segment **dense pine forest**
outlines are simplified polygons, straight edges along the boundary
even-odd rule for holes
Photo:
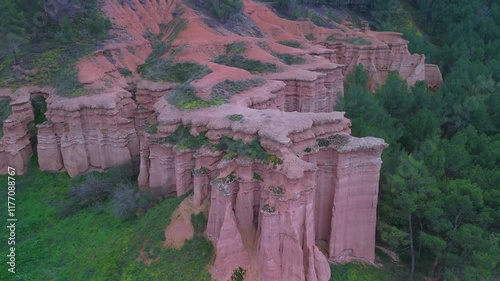
[[[373,135],[384,138],[391,146],[384,152],[379,201],[378,241],[406,257],[412,273],[418,270],[429,276],[445,280],[491,280],[499,277],[500,177],[500,55],[500,4],[494,1],[423,1],[405,3],[394,10],[389,9],[398,1],[375,1],[373,15],[390,14],[386,21],[376,21],[381,29],[401,31],[410,42],[410,51],[426,54],[429,62],[438,64],[443,72],[444,84],[437,92],[429,92],[422,82],[410,89],[394,72],[382,87],[373,95],[367,91],[367,74],[360,65],[348,79],[345,98],[339,110],[345,110],[353,123],[353,134],[359,136]],[[405,25],[405,7],[413,10],[416,25]]]

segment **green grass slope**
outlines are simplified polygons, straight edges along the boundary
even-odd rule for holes
[[[54,174],[42,172],[33,164],[25,176],[16,176],[17,183],[16,206],[17,227],[16,232],[16,274],[8,273],[6,263],[2,262],[3,267],[0,271],[0,280],[210,280],[208,265],[213,255],[213,245],[201,235],[207,222],[201,215],[195,216],[196,235],[179,250],[161,248],[164,238],[164,229],[170,224],[170,216],[178,205],[185,197],[167,199],[137,219],[124,221],[106,211],[107,205],[90,207],[79,211],[70,217],[62,218],[57,213],[58,206],[67,199],[67,195],[74,181],[64,173]],[[8,253],[7,237],[8,231],[4,227],[0,234],[0,256],[5,257]],[[6,223],[7,191],[3,187],[0,197],[4,211],[0,212],[2,221]],[[152,262],[149,266],[137,258],[142,250]],[[7,176],[0,176],[1,186],[7,185]]]

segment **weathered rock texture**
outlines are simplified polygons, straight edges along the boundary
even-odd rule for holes
[[[424,79],[432,90],[440,86],[442,79],[438,67],[424,63],[425,56],[408,53],[407,43],[399,33],[355,31],[346,26],[333,30],[319,27],[309,22],[294,22],[279,18],[265,6],[248,0],[244,0],[245,12],[251,20],[250,28],[265,35],[259,38],[239,36],[224,26],[208,26],[204,15],[187,7],[180,1],[124,1],[105,0],[104,11],[119,28],[113,31],[122,43],[109,43],[105,47],[114,58],[114,64],[99,51],[79,62],[79,79],[88,87],[103,87],[112,82],[103,93],[71,99],[55,96],[52,89],[24,88],[15,91],[1,90],[0,97],[11,97],[12,115],[3,124],[4,136],[0,142],[0,173],[6,173],[7,165],[15,167],[20,174],[24,171],[32,151],[30,128],[34,119],[30,101],[32,95],[42,95],[47,98],[47,122],[37,125],[37,149],[40,168],[47,171],[65,171],[72,176],[95,170],[102,170],[127,161],[140,160],[139,188],[159,196],[179,196],[191,190],[193,208],[208,208],[208,223],[205,234],[215,243],[216,255],[211,271],[214,280],[229,280],[234,270],[240,267],[246,270],[246,280],[328,280],[330,276],[328,260],[342,262],[354,259],[373,262],[375,257],[375,231],[378,185],[382,151],[386,145],[383,140],[375,138],[356,138],[350,136],[350,122],[343,113],[333,111],[338,97],[344,94],[344,78],[359,62],[369,70],[370,90],[382,84],[391,70],[397,71],[410,85]],[[277,64],[280,72],[260,75],[268,81],[262,85],[231,97],[228,104],[211,108],[179,111],[164,99],[177,84],[141,81],[135,70],[151,53],[151,43],[142,36],[147,32],[159,33],[161,24],[179,16],[178,7],[183,8],[188,25],[172,45],[176,48],[175,61],[194,61],[208,66],[213,72],[191,83],[200,98],[208,98],[213,85],[225,80],[240,80],[252,78],[252,74],[242,69],[215,64],[212,59],[225,52],[227,45],[236,41],[245,43],[249,50],[243,56]],[[255,139],[266,154],[266,158],[238,157],[213,147],[224,137],[249,143]],[[168,143],[167,138],[182,125],[194,136],[204,134],[203,147],[194,149],[174,143]],[[305,64],[290,66],[281,63],[273,52],[293,54],[305,58]],[[358,36],[370,41],[371,45],[361,46],[343,42],[324,43],[329,35],[342,39]],[[285,40],[299,40],[306,49],[291,48],[276,43]],[[118,68],[129,68],[133,73],[134,79],[122,77]],[[314,34],[320,44],[312,44],[304,39],[304,34]],[[231,115],[239,115],[241,120],[231,121]]]
[[[0,140],[0,174],[7,174],[9,167],[15,168],[17,174],[22,174],[25,172],[29,159],[33,152],[30,140],[33,136],[29,128],[33,126],[34,118],[33,110],[31,104],[31,94],[39,92],[40,89],[33,87],[26,87],[13,92],[9,89],[0,90],[0,99],[7,98],[11,100],[10,104],[11,108],[11,114],[3,123],[3,136]]]
[[[208,199],[210,207],[206,232],[216,245],[217,253],[212,272],[216,280],[227,280],[238,267],[245,268],[253,280],[327,280],[330,275],[327,259],[338,261],[360,259],[370,262],[374,260],[376,210],[381,153],[386,144],[380,139],[350,137],[350,122],[341,112],[315,113],[315,107],[309,107],[310,112],[287,112],[276,110],[256,110],[234,104],[225,106],[223,111],[215,107],[194,112],[176,110],[164,100],[160,100],[154,105],[158,115],[158,132],[154,135],[145,135],[141,150],[141,167],[139,182],[140,188],[163,196],[183,194],[189,190],[193,190],[193,205],[199,206]],[[244,158],[228,159],[225,152],[211,149],[223,136],[248,142],[257,138],[264,149],[284,162],[275,165],[252,159]],[[193,151],[160,141],[180,125],[189,127],[192,134],[197,135],[204,132],[207,138],[206,144],[200,149]],[[241,94],[240,100],[249,100],[254,95],[272,96],[273,87],[287,87],[286,82],[264,85],[260,92],[252,91]],[[322,241],[328,243],[327,258],[316,245]],[[244,118],[240,121],[232,121],[227,117],[233,114],[241,114]]]
[[[407,81],[408,85],[412,86],[418,81],[426,81],[429,87],[434,89],[440,86],[442,82],[442,78],[438,68],[435,65],[425,64],[425,56],[417,54],[410,54],[408,50],[408,42],[401,38],[402,34],[393,32],[384,32],[385,44],[361,46],[341,43],[324,43],[327,48],[334,50],[334,54],[329,56],[332,62],[345,65],[347,74],[355,68],[357,64],[362,64],[368,71],[369,85],[369,89],[373,91],[384,83],[388,76],[389,71],[394,71],[398,72],[401,78]]]
[[[139,142],[134,123],[134,113],[136,106],[130,93],[122,90],[122,91],[104,94],[97,96],[87,96],[71,99],[63,99],[52,95],[47,100],[48,109],[46,114],[47,122],[37,125],[38,131],[38,143],[37,147],[40,169],[48,171],[67,171],[69,175],[74,176],[93,170],[101,170],[136,159],[139,153]]]

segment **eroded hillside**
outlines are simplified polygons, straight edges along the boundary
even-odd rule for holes
[[[424,79],[432,90],[440,86],[442,79],[438,67],[424,63],[424,55],[409,54],[406,42],[399,33],[370,31],[367,27],[355,29],[346,24],[333,29],[319,27],[310,22],[297,22],[280,18],[263,4],[244,0],[244,20],[220,24],[198,7],[179,1],[122,1],[108,0],[102,10],[113,23],[113,39],[108,40],[103,49],[77,62],[78,79],[95,94],[69,98],[58,94],[56,89],[34,85],[17,89],[1,89],[0,97],[11,98],[12,114],[4,122],[4,135],[0,142],[0,172],[5,173],[8,165],[24,172],[35,146],[40,167],[43,171],[66,172],[73,177],[91,171],[101,171],[130,160],[140,166],[139,187],[161,197],[182,195],[193,189],[190,199],[195,208],[208,208],[207,236],[212,240],[217,252],[211,272],[216,280],[227,280],[237,267],[246,270],[248,280],[328,280],[330,276],[328,260],[341,262],[356,259],[374,263],[376,209],[382,150],[387,146],[383,140],[371,137],[359,138],[350,136],[350,122],[343,113],[332,111],[338,97],[343,95],[345,76],[360,62],[368,71],[371,91],[384,82],[390,71],[395,71],[411,85]],[[30,130],[35,118],[30,100],[37,96],[45,97],[47,104],[46,121]]]

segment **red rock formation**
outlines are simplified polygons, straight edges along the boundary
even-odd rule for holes
[[[343,94],[344,77],[360,62],[368,69],[371,89],[383,83],[390,69],[396,71],[411,85],[420,80],[426,80],[430,88],[439,87],[442,80],[438,67],[426,64],[424,55],[411,55],[400,34],[373,32],[365,28],[361,32],[345,27],[335,30],[318,27],[310,22],[296,22],[280,19],[262,4],[245,0],[245,11],[266,37],[258,38],[237,36],[222,25],[215,30],[203,21],[203,16],[177,1],[129,1],[130,5],[107,0],[103,10],[121,29],[113,31],[124,40],[122,44],[109,44],[104,48],[114,55],[120,53],[125,57],[115,65],[105,59],[101,51],[79,62],[79,79],[88,86],[102,86],[105,77],[114,84],[106,93],[70,99],[49,95],[48,100],[47,122],[38,126],[38,153],[40,169],[50,171],[65,171],[74,176],[93,170],[102,170],[126,161],[140,158],[139,188],[159,196],[179,196],[193,189],[192,202],[194,209],[208,207],[207,236],[213,241],[217,253],[211,272],[215,280],[228,280],[234,270],[240,267],[247,271],[247,280],[327,280],[331,277],[328,260],[341,262],[355,259],[373,262],[375,257],[375,226],[381,151],[387,146],[381,139],[350,137],[350,122],[342,112],[332,112],[337,98]],[[226,45],[235,41],[244,41],[251,50],[244,56],[277,64],[282,72],[262,75],[267,81],[264,85],[233,96],[228,104],[218,107],[180,111],[163,99],[177,84],[143,81],[137,82],[134,102],[132,93],[121,89],[127,87],[127,80],[119,75],[117,67],[126,67],[132,71],[146,59],[151,50],[151,44],[143,36],[146,31],[159,32],[159,25],[172,19],[176,3],[185,8],[185,16],[188,20],[187,28],[172,45],[188,47],[179,49],[175,59],[179,61],[191,60],[207,65],[213,73],[191,83],[201,98],[208,98],[212,85],[227,79],[236,80],[248,79],[254,76],[247,71],[214,63],[212,58],[224,52]],[[50,94],[48,90],[32,89],[0,92],[0,96],[12,96],[13,115],[4,124],[5,136],[0,142],[0,172],[5,173],[7,163],[23,171],[31,154],[28,129],[33,120],[29,96],[37,91]],[[226,152],[212,149],[223,137],[247,143],[256,139],[274,163],[252,158],[230,158]],[[186,126],[194,137],[204,132],[207,139],[201,149],[191,150],[164,140],[180,126]],[[337,38],[362,37],[373,43],[365,46],[340,43],[313,46],[302,37],[310,32],[322,42],[332,33]],[[299,55],[306,59],[306,64],[287,66],[273,56],[273,51]],[[299,40],[306,46],[306,51],[278,45],[274,40]],[[242,115],[242,121],[232,121],[229,117],[234,114]],[[135,46],[135,55],[127,49],[128,45]],[[269,51],[259,43],[268,44]]]
[[[32,146],[30,140],[35,132],[31,129],[34,125],[34,115],[31,103],[31,95],[47,95],[54,91],[48,88],[30,87],[24,87],[13,92],[9,89],[0,90],[0,98],[11,98],[11,115],[3,122],[3,137],[0,141],[0,174],[7,174],[7,170],[9,166],[15,168],[17,174],[23,174],[25,171],[32,153]]]
[[[51,95],[47,100],[48,109],[46,114],[47,122],[38,126],[38,146],[37,146],[40,169],[48,171],[67,171],[69,175],[74,176],[93,170],[102,170],[137,158],[139,151],[139,142],[134,124],[134,111],[136,107],[130,93],[122,91],[92,96],[87,96],[71,99],[66,99]]]
[[[350,123],[341,113],[286,112],[274,110],[256,110],[231,104],[222,109],[212,108],[190,111],[178,111],[163,99],[154,104],[158,114],[158,134],[146,137],[143,149],[139,182],[143,190],[149,190],[162,195],[181,194],[191,189],[195,191],[192,198],[195,208],[208,199],[210,207],[206,232],[216,245],[217,255],[212,273],[215,280],[227,280],[233,271],[239,267],[246,269],[252,278],[263,280],[328,280],[330,274],[327,260],[315,244],[323,240],[329,244],[328,257],[333,260],[362,259],[373,262],[375,245],[374,240],[376,205],[381,150],[386,146],[382,140],[373,138],[360,139],[348,136]],[[225,153],[211,150],[210,143],[217,143],[222,136],[249,141],[257,137],[268,153],[277,155],[284,162],[275,167],[249,159],[224,159]],[[174,131],[179,124],[187,125],[194,136],[204,131],[209,141],[202,149],[192,152],[155,140]],[[271,87],[264,85],[260,91],[251,91],[241,94],[239,100],[250,100],[253,95],[272,96]],[[242,114],[243,120],[237,122],[227,119],[230,114]],[[275,86],[287,87],[281,83]]]

